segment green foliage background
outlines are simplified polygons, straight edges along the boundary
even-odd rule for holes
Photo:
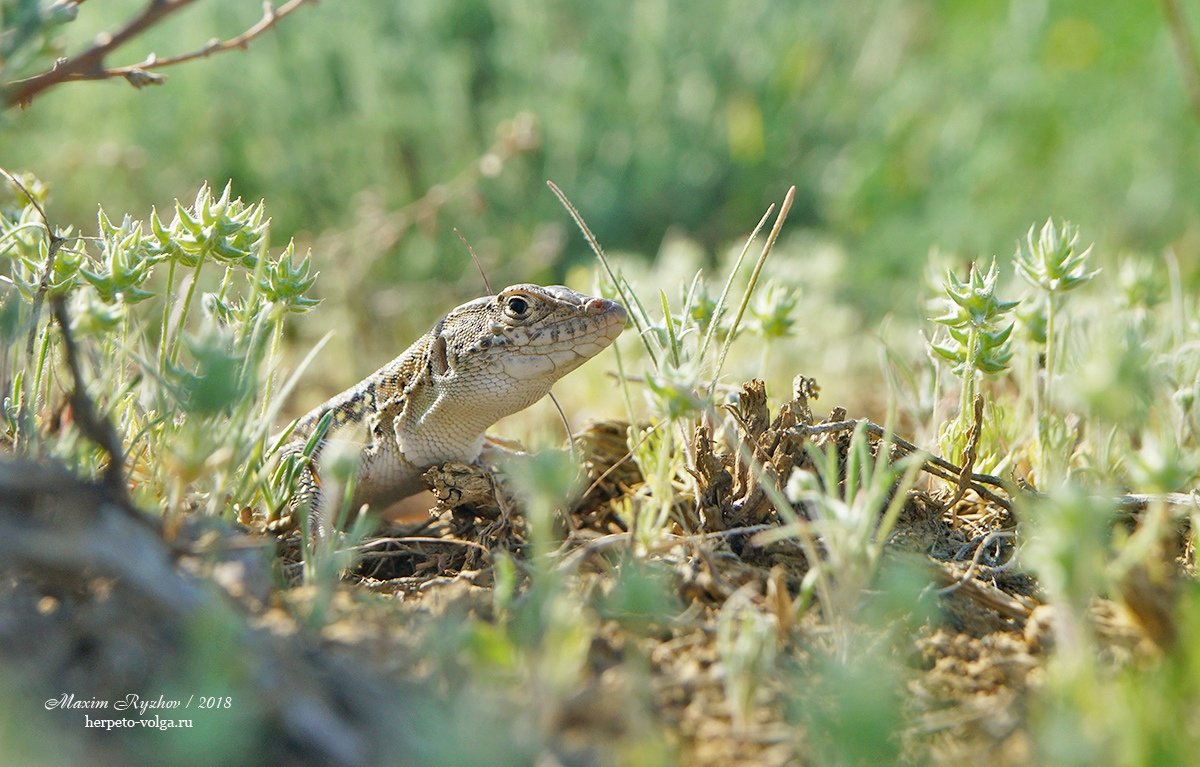
[[[460,0],[366,1],[305,6],[251,48],[166,70],[167,84],[137,92],[123,81],[66,84],[8,116],[0,134],[0,163],[33,172],[51,184],[58,219],[90,222],[97,202],[112,210],[142,211],[190,195],[203,179],[270,202],[278,238],[314,242],[324,235],[353,242],[353,258],[370,263],[371,291],[401,281],[477,279],[450,229],[456,225],[482,250],[498,281],[558,279],[570,264],[590,257],[542,182],[554,178],[575,201],[606,247],[653,257],[670,227],[697,240],[712,254],[746,231],[792,182],[800,188],[791,224],[811,228],[846,247],[853,273],[843,290],[869,314],[914,312],[919,273],[931,244],[966,258],[1008,253],[1030,222],[1053,215],[1081,222],[1103,252],[1193,250],[1200,238],[1193,210],[1200,191],[1198,123],[1188,106],[1159,4],[1027,0],[964,2],[804,2]],[[366,201],[382,210],[399,209],[471,168],[494,142],[498,126],[524,111],[534,115],[541,140],[503,164],[496,176],[473,179],[396,238],[355,235]],[[212,0],[194,6],[123,49],[114,64],[134,63],[147,51],[172,54],[245,30],[261,13],[256,3]],[[65,27],[71,51],[142,6],[129,1],[82,5],[79,20]],[[325,273],[337,268],[319,248],[314,259]]]

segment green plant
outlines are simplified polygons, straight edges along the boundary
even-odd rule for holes
[[[16,326],[28,327],[32,345],[24,349],[11,334],[0,354],[16,371],[4,413],[9,433],[20,449],[48,451],[85,474],[95,474],[108,459],[99,448],[80,438],[72,421],[56,414],[64,386],[60,369],[62,338],[55,324],[36,311],[43,296],[66,298],[72,327],[97,363],[86,369],[83,385],[102,413],[113,422],[124,447],[123,468],[136,498],[152,509],[164,501],[171,518],[191,509],[228,517],[263,498],[279,499],[269,487],[265,465],[280,443],[268,440],[281,398],[275,377],[285,317],[316,305],[307,295],[315,280],[308,257],[297,262],[290,244],[275,256],[269,251],[269,225],[262,202],[252,206],[233,196],[229,184],[218,197],[204,185],[190,205],[178,203],[169,225],[153,210],[146,222],[123,216],[118,225],[101,209],[95,236],[81,237],[63,231],[50,237],[36,185],[23,184],[35,198],[13,184],[6,188],[8,203],[0,209],[0,241],[20,303],[10,295],[3,301]],[[53,440],[48,433],[63,428]]]
[[[940,341],[930,341],[930,348],[935,354],[953,365],[953,372],[962,379],[958,415],[942,429],[940,440],[943,454],[956,457],[965,455],[980,375],[996,375],[1007,370],[1012,354],[1009,342],[1014,326],[1006,317],[1020,302],[1000,300],[996,294],[999,271],[994,261],[984,275],[972,263],[967,281],[961,281],[948,269],[944,284],[946,313],[932,319],[947,329],[947,339]]]
[[[1092,246],[1079,250],[1079,230],[1068,222],[1056,224],[1051,218],[1039,229],[1031,225],[1024,242],[1019,244],[1013,259],[1017,273],[1031,285],[1045,294],[1045,370],[1042,389],[1042,400],[1044,407],[1054,409],[1053,390],[1054,380],[1060,373],[1063,340],[1058,336],[1062,332],[1057,326],[1062,303],[1066,294],[1085,284],[1098,274],[1099,270],[1088,270],[1088,261]]]
[[[799,226],[821,232],[854,253],[854,274],[838,291],[875,317],[906,310],[921,258],[931,245],[963,253],[996,252],[1046,209],[1081,211],[1098,241],[1153,252],[1190,229],[1200,145],[1176,64],[1165,49],[1160,4],[1130,5],[1115,11],[1070,1],[1039,12],[1007,14],[970,5],[860,7],[811,1],[750,9],[712,0],[674,6],[481,0],[460,4],[421,0],[402,5],[371,0],[335,13],[314,4],[259,39],[249,56],[230,54],[175,68],[164,86],[142,93],[121,83],[64,85],[63,98],[41,98],[27,114],[12,110],[6,136],[55,187],[62,222],[86,222],[100,188],[113,208],[140,211],[210,174],[233,178],[243,193],[268,194],[282,236],[312,232],[314,248],[372,262],[370,293],[384,296],[401,280],[444,281],[463,274],[449,222],[490,241],[484,252],[535,281],[551,279],[585,254],[555,223],[554,201],[539,188],[541,178],[568,183],[606,246],[648,259],[664,230],[684,230],[712,253],[755,216],[783,178],[797,180]],[[118,64],[176,52],[189,32],[196,46],[256,21],[261,10],[238,0],[205,0],[132,42]],[[37,56],[46,67],[147,6],[140,0],[113,0],[103,6],[78,5],[78,19],[32,41],[64,37]],[[487,151],[502,133],[518,145],[521,133],[503,127],[523,109],[536,127],[524,152]],[[9,1],[4,26],[19,27],[22,14],[71,11],[73,3]],[[1163,146],[1129,166],[1128,148]],[[288,151],[268,138],[287,126]],[[209,108],[213,84],[222,90],[220,109]],[[328,273],[323,283],[327,292],[341,276]],[[384,215],[420,200],[401,217]]]
[[[757,610],[745,592],[739,591],[725,601],[717,621],[717,651],[724,668],[724,685],[727,703],[736,728],[744,730],[753,723],[752,714],[758,707],[759,698],[776,672],[776,659],[779,640],[779,629],[775,617]]]
[[[311,505],[304,503],[296,511],[299,523],[304,584],[316,588],[306,619],[312,627],[325,625],[338,586],[345,573],[357,563],[363,542],[377,525],[377,518],[351,506],[361,448],[351,440],[335,436],[323,448],[317,462],[322,494],[339,501],[331,506],[334,512],[333,518],[319,521],[313,518]],[[332,413],[328,413],[319,424],[299,455],[293,454],[281,461],[270,488],[284,488],[284,501],[294,488],[300,464],[311,461],[314,448],[324,437],[332,420]]]
[[[871,445],[862,423],[853,432],[843,463],[836,442],[822,448],[806,445],[814,470],[796,469],[787,481],[787,500],[804,506],[811,521],[797,521],[762,536],[764,541],[797,535],[809,526],[824,556],[809,563],[809,580],[814,580],[820,572],[830,585],[821,595],[823,616],[834,627],[839,651],[847,651],[855,622],[865,594],[878,575],[884,552],[922,464],[922,456],[912,456],[893,464],[892,445],[886,440]]]

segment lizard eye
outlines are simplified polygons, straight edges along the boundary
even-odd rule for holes
[[[507,299],[506,304],[506,313],[515,318],[519,319],[524,317],[529,312],[529,302],[525,299],[519,296],[514,296]]]

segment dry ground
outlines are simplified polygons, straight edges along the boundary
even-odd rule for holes
[[[758,534],[783,524],[759,484],[808,462],[804,442],[849,444],[849,428],[822,428],[809,407],[814,388],[802,379],[795,398],[771,415],[760,383],[748,383],[733,414],[741,438],[769,468],[755,473],[702,427],[695,436],[701,504],[679,502],[668,533],[650,551],[636,550],[614,502],[644,486],[626,453],[625,424],[595,424],[579,442],[593,489],[559,520],[560,546],[552,573],[559,604],[573,605],[579,662],[563,680],[551,679],[554,622],[547,619],[522,639],[522,604],[542,599],[531,586],[527,527],[519,504],[506,489],[467,467],[447,465],[429,476],[439,504],[427,521],[384,529],[365,541],[362,560],[330,593],[302,584],[297,536],[274,538],[204,519],[169,532],[104,491],[44,465],[0,459],[0,656],[10,678],[0,690],[0,710],[14,709],[66,758],[86,751],[93,763],[153,762],[167,754],[191,764],[227,758],[214,742],[235,743],[237,762],[312,764],[522,762],[533,752],[541,765],[665,761],[699,765],[820,763],[822,734],[804,708],[821,706],[821,663],[848,647],[871,648],[899,672],[895,744],[911,763],[1029,764],[1033,751],[1027,719],[1028,692],[1039,683],[1050,645],[1052,613],[1041,602],[1038,583],[1013,565],[1015,520],[1003,491],[936,467],[908,496],[881,571],[858,612],[831,626],[817,604],[797,616],[796,605],[810,565],[796,537],[764,544]],[[241,708],[232,718],[211,714],[193,747],[163,746],[171,735],[83,730],[78,711],[33,711],[29,703],[71,692],[82,698],[117,698],[131,691],[183,690],[192,685],[233,697]],[[761,675],[742,723],[731,715],[727,668],[719,650],[721,613],[731,599],[770,618],[779,672]],[[1114,664],[1154,650],[1147,631],[1112,602],[1094,605],[1095,625]],[[913,609],[868,617],[876,595],[886,595],[892,566],[917,583]],[[643,566],[658,613],[614,602],[620,573]],[[494,739],[477,750],[468,742],[475,736]],[[514,648],[536,648],[523,657],[504,656]],[[499,558],[519,566],[498,571]],[[845,422],[837,411],[826,422]]]

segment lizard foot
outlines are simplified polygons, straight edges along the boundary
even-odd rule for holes
[[[474,515],[486,518],[496,518],[502,513],[497,501],[495,484],[492,475],[486,470],[478,465],[448,462],[428,469],[421,477],[437,500],[434,512],[451,511],[467,506]]]

